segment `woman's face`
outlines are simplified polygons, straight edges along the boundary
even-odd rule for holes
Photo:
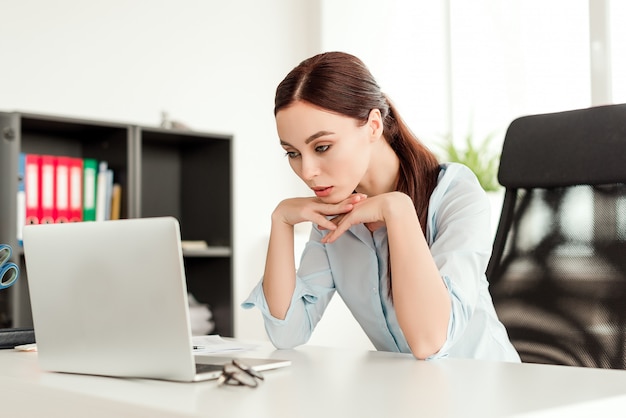
[[[310,187],[319,199],[327,203],[337,203],[348,197],[355,189],[367,171],[370,161],[371,145],[375,137],[370,121],[361,126],[355,119],[329,112],[305,102],[297,102],[279,111],[276,116],[277,129],[280,140],[290,164],[295,173]]]

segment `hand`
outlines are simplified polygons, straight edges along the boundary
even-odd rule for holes
[[[381,221],[376,221],[378,222],[373,222],[363,223],[370,232],[373,232],[382,227],[385,226],[385,222]],[[330,220],[336,225],[342,220],[345,215],[343,214],[335,217]],[[328,228],[319,227],[320,230],[323,230]]]
[[[320,241],[323,243],[331,243],[335,241],[346,231],[352,226],[358,224],[362,223],[372,232],[386,225],[385,216],[385,211],[390,205],[399,204],[411,204],[412,208],[412,202],[405,194],[398,192],[391,192],[364,199],[355,203],[353,209],[348,212],[340,214],[331,220],[336,227],[327,229],[332,230]]]
[[[324,203],[315,197],[299,198],[292,198],[284,200],[279,204],[272,215],[272,221],[279,221],[292,226],[299,223],[309,221],[315,223],[322,229],[334,230],[338,226],[331,220],[327,219],[328,216],[341,215],[349,212],[353,209],[355,204],[367,198],[365,194],[355,193],[342,201],[335,204]]]

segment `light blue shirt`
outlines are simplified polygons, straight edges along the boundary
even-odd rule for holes
[[[506,331],[496,314],[488,288],[485,272],[491,253],[492,244],[490,231],[491,211],[489,199],[470,169],[461,164],[450,163],[442,165],[436,188],[431,195],[427,223],[427,239],[431,252],[451,299],[451,311],[446,341],[439,351],[428,358],[457,357],[519,362],[520,358],[510,342]],[[320,231],[315,224],[304,250],[296,277],[295,291],[285,319],[280,320],[270,314],[262,289],[262,279],[241,307],[248,308],[257,307],[261,310],[269,338],[277,348],[290,348],[306,343],[335,292],[339,294],[377,350],[410,353],[410,349],[399,325],[393,304],[388,295],[388,245],[386,228],[380,228],[372,234],[362,223],[352,227],[335,242],[327,245],[319,241],[328,231]]]

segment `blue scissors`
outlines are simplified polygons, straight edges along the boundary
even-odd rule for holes
[[[0,290],[9,287],[14,284],[17,280],[19,276],[19,270],[18,266],[14,263],[7,261],[11,258],[12,250],[10,246],[5,244],[0,244]]]

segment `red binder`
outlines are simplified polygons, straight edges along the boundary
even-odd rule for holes
[[[25,198],[26,224],[40,224],[40,180],[41,156],[33,154],[26,154],[25,171]]]
[[[40,208],[41,212],[40,219],[40,223],[45,224],[54,223],[55,207],[55,163],[56,157],[48,155],[41,155],[40,188]]]
[[[55,169],[54,178],[55,186],[53,214],[54,223],[65,223],[69,222],[70,214],[70,162],[70,158],[65,156],[60,156],[55,158]]]
[[[83,160],[80,158],[69,158],[69,222],[80,222],[83,218]]]

